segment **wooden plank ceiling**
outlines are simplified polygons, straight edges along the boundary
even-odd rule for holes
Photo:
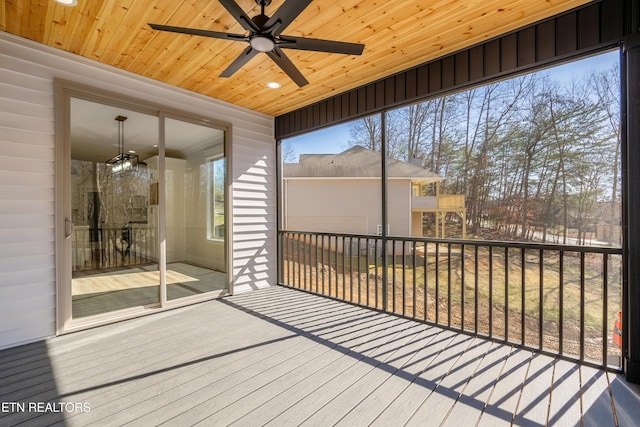
[[[589,0],[418,0],[387,1],[369,0],[314,0],[282,34],[365,44],[364,54],[357,56],[290,50],[284,51],[310,83],[300,89],[264,54],[259,54],[230,78],[219,78],[219,74],[247,47],[247,43],[155,31],[146,24],[153,23],[245,34],[244,30],[217,0],[79,0],[76,7],[61,6],[52,0],[1,0],[0,30],[87,57],[144,76],[274,116],[279,115],[516,29],[584,4]],[[238,5],[251,17],[261,12],[254,0],[237,0]],[[283,4],[284,0],[274,0],[265,13],[270,16]],[[268,89],[265,84],[273,80],[283,86],[278,89]]]

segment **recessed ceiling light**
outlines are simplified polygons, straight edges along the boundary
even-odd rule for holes
[[[67,6],[76,6],[77,4],[77,0],[55,0],[56,3]]]
[[[277,89],[281,87],[281,85],[277,82],[269,82],[265,85],[269,88],[273,89]]]
[[[131,154],[135,154],[137,152],[134,150],[129,150],[128,152]]]

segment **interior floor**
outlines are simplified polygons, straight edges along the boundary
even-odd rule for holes
[[[159,300],[159,272],[156,264],[149,264],[121,269],[91,273],[84,273],[78,277],[74,277],[72,281],[72,318],[80,318],[130,308],[158,304]],[[182,262],[167,263],[167,299],[172,300],[213,291],[218,291],[226,289],[227,283],[226,273]]]

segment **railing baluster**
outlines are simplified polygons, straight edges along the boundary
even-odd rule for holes
[[[304,290],[303,272],[304,263],[303,265],[304,250],[303,249],[304,247],[301,242],[303,238],[304,234],[300,233],[299,232],[297,240],[297,268],[298,266],[297,275],[298,287]]]
[[[296,250],[297,246],[297,233],[293,233],[292,236],[292,277],[291,282],[292,280],[292,286],[297,287],[298,287],[297,280],[297,265],[296,267],[297,254]]]
[[[288,261],[288,278],[287,276],[289,286],[294,286],[293,275],[293,233],[288,233],[287,237],[288,255],[287,257]]]
[[[603,263],[602,269],[603,303],[603,313],[602,320],[603,318],[602,329],[603,333],[601,334],[603,345],[602,353],[603,359],[603,365],[608,366],[608,350],[607,346],[608,342],[607,326],[608,322],[608,255],[604,252],[602,261]]]
[[[451,327],[451,288],[452,284],[451,279],[451,243],[447,243],[447,326]]]
[[[306,233],[302,235],[302,265],[304,289],[306,290],[310,290],[311,289],[307,287],[307,258],[306,260],[307,252],[307,246],[306,241],[307,235]]]
[[[396,312],[396,240],[389,240],[392,245],[392,278],[392,312]]]
[[[339,258],[339,237],[337,236],[335,237],[334,260],[335,267],[333,271],[335,272],[334,280],[334,286],[335,298],[339,298],[340,283]]]
[[[327,236],[322,235],[321,237],[321,241],[320,256],[321,260],[320,262],[321,270],[320,274],[322,286],[322,294],[326,296],[325,283],[325,237]]]
[[[370,274],[369,276],[370,266],[369,252],[370,244],[370,239],[366,237],[365,242],[365,250],[366,256],[365,260],[366,270],[366,280],[365,284],[366,292],[366,305],[370,307]]]
[[[559,252],[559,264],[558,268],[559,280],[559,344],[558,351],[561,356],[564,352],[563,348],[564,336],[564,255],[565,251],[561,250]]]
[[[416,306],[417,298],[416,300],[417,282],[417,271],[416,260],[417,262],[416,253],[416,242],[415,239],[412,243],[412,258],[413,278],[412,307],[412,317],[415,318],[416,316]]]
[[[375,307],[378,308],[379,306],[379,265],[378,258],[379,260],[378,253],[378,240],[376,237],[375,242],[374,252],[375,262],[375,284]]]
[[[290,275],[291,277],[290,269],[291,265],[290,258],[291,249],[290,251],[290,233],[286,233],[283,238],[283,246],[286,252],[283,255],[283,260],[286,264],[283,270],[285,277],[282,278],[287,286],[291,286],[291,282]]]
[[[478,312],[479,308],[479,277],[478,279],[479,271],[479,245],[475,245],[475,263],[474,270],[475,268],[474,283],[474,305],[475,303],[474,312],[474,333],[478,335],[478,330],[479,316]]]
[[[452,254],[451,249],[451,243],[447,243],[447,266],[448,270],[447,275],[447,324],[450,328],[452,323],[451,320],[451,312],[452,304],[451,300],[452,294],[451,263],[451,258]]]
[[[525,284],[526,282],[526,249],[521,247],[521,345],[526,345],[526,325],[525,310],[526,288]]]
[[[538,348],[542,351],[544,343],[543,341],[544,327],[544,321],[543,316],[544,310],[544,251],[540,248],[539,255],[539,318],[539,326],[539,341]]]
[[[423,302],[424,308],[424,320],[427,321],[428,317],[428,263],[427,259],[428,255],[428,247],[427,242],[424,242],[423,251],[423,256],[424,272],[423,276],[424,292]]]
[[[343,271],[344,263],[344,237],[336,237],[335,262],[335,288],[336,296],[340,299],[344,299],[344,276],[343,278],[344,270]],[[342,286],[341,283],[341,276],[342,278]]]
[[[580,256],[580,360],[584,360],[584,354],[585,322],[585,253],[581,251]]]
[[[299,277],[299,233],[295,233],[293,243],[293,269],[294,267],[293,276],[293,283],[296,288],[300,288]]]
[[[289,278],[288,280],[289,273],[288,271],[289,265],[287,257],[289,252],[288,247],[288,242],[287,237],[288,233],[282,233],[281,239],[282,245],[281,243],[282,251],[281,257],[282,261],[282,280],[283,284],[289,286]]]
[[[332,241],[332,237],[330,234],[328,237],[328,250],[327,254],[328,260],[328,292],[329,296],[332,296],[332,268],[331,263]]]
[[[505,314],[504,325],[504,341],[507,342],[509,341],[509,248],[506,246],[504,249],[504,266],[505,270],[504,275],[504,292],[505,296],[504,307]]]
[[[358,280],[358,304],[361,304],[361,277],[362,273],[361,266],[361,248],[360,250],[361,243],[361,239],[359,236],[357,239],[357,258]]]
[[[488,281],[489,279],[489,322],[488,329],[489,337],[493,337],[493,246],[489,246],[489,256],[488,260],[489,276]]]
[[[341,238],[342,242],[342,299],[346,301],[346,276],[345,272],[346,260],[345,255],[346,257],[346,239],[347,238],[343,237]]]
[[[406,298],[406,241],[403,240],[402,243],[402,315],[405,316]]]
[[[465,310],[466,300],[465,289],[466,285],[465,280],[465,244],[461,244],[460,249],[460,257],[461,279],[461,330],[464,331],[466,326],[465,317]]]
[[[315,237],[315,255],[314,262],[313,262],[315,266],[315,292],[320,294],[319,289],[319,276],[318,265],[319,258],[318,254],[319,246],[318,240],[320,236],[316,234]]]
[[[440,263],[439,254],[439,243],[436,242],[435,247],[435,322],[439,324],[439,261]]]

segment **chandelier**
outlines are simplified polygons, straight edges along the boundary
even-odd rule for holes
[[[139,165],[143,165],[139,161],[138,155],[128,152],[124,152],[124,123],[127,119],[127,117],[119,115],[115,119],[118,123],[118,154],[110,159],[106,161],[106,165],[111,168],[111,173],[120,173],[130,171],[137,171]]]

